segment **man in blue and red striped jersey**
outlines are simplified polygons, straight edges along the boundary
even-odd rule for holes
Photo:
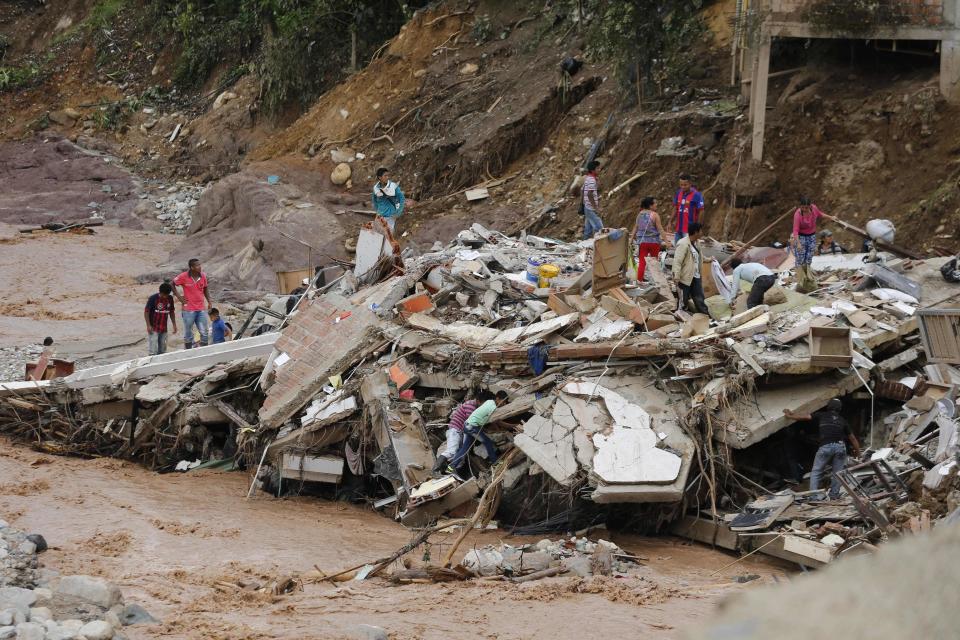
[[[168,319],[171,323],[173,332],[177,333],[177,326],[174,311],[174,299],[172,295],[172,288],[169,283],[165,282],[159,286],[159,291],[149,297],[144,309],[144,316],[148,333],[148,355],[155,355],[166,353],[167,340]]]
[[[704,201],[701,193],[692,186],[690,174],[681,174],[679,180],[679,189],[675,195],[674,204],[676,223],[675,244],[688,234],[689,225],[693,223],[702,223],[704,208]]]

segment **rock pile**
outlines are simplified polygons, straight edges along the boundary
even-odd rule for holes
[[[120,640],[124,637],[120,632],[125,625],[157,622],[143,608],[134,604],[124,605],[120,588],[101,578],[79,575],[59,577],[56,572],[38,568],[37,554],[46,549],[46,541],[37,534],[28,535],[0,520],[0,640],[12,639],[23,640]]]
[[[35,361],[39,356],[43,347],[39,344],[18,347],[0,347],[0,382],[7,381],[16,381],[24,379],[26,362]]]
[[[151,193],[145,193],[140,196],[143,201],[138,206],[135,212],[148,227],[155,226],[160,232],[184,234],[189,229],[199,198],[206,188],[183,183],[178,183],[168,187],[159,189]],[[155,220],[159,224],[153,225],[149,224],[147,220]]]

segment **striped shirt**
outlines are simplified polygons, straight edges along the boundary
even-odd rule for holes
[[[594,199],[599,202],[599,196],[598,192],[599,186],[596,174],[592,172],[585,175],[582,190],[583,206],[591,210],[595,210],[594,203],[593,205]],[[594,193],[595,199],[588,198],[590,193]]]
[[[453,412],[450,417],[448,428],[453,430],[462,432],[466,421],[471,414],[475,411],[479,403],[475,400],[468,400],[457,407]]]

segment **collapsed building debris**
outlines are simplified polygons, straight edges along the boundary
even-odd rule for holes
[[[52,452],[129,457],[163,470],[218,461],[250,470],[255,487],[279,494],[305,491],[363,501],[408,526],[436,532],[444,516],[471,525],[492,520],[510,531],[568,530],[629,515],[644,529],[670,531],[731,550],[760,551],[815,567],[904,529],[922,530],[960,504],[955,395],[960,373],[941,359],[925,364],[930,341],[944,338],[932,328],[921,345],[918,318],[960,301],[960,290],[941,283],[942,259],[912,260],[880,255],[881,264],[835,255],[813,263],[822,280],[815,297],[792,291],[793,259],[782,250],[703,241],[710,317],[679,309],[667,275],[670,255],[648,262],[646,282],[630,278],[626,232],[610,229],[591,241],[573,243],[525,234],[513,239],[475,223],[446,247],[439,243],[420,255],[402,251],[385,225],[370,223],[361,230],[354,269],[323,288],[313,283],[275,331],[223,344],[79,371],[61,379],[0,385],[0,429]],[[851,423],[867,445],[863,460],[840,474],[848,495],[838,501],[821,502],[822,494],[798,488],[815,448],[787,412],[813,413],[843,397]],[[473,447],[457,474],[436,470],[451,412],[481,390],[507,393],[484,430],[501,454],[495,461],[486,447]],[[772,265],[780,283],[769,303],[746,309],[747,290],[732,301],[721,264],[736,253]],[[606,504],[635,505],[613,513]],[[956,353],[938,343],[938,355]]]

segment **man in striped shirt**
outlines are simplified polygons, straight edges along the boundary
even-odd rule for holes
[[[679,179],[679,188],[675,196],[674,204],[676,224],[675,245],[684,237],[688,235],[690,224],[702,222],[704,210],[704,202],[702,194],[692,185],[691,175],[682,173]]]
[[[446,443],[442,454],[438,456],[433,470],[436,474],[445,469],[456,454],[462,442],[465,423],[468,418],[479,406],[479,401],[474,398],[466,400],[454,409],[451,414],[446,432]]]
[[[597,170],[600,163],[594,159],[587,164],[587,173],[584,179],[582,189],[582,207],[585,220],[584,227],[584,239],[590,239],[604,227],[603,223],[599,215],[599,187],[597,175]]]

